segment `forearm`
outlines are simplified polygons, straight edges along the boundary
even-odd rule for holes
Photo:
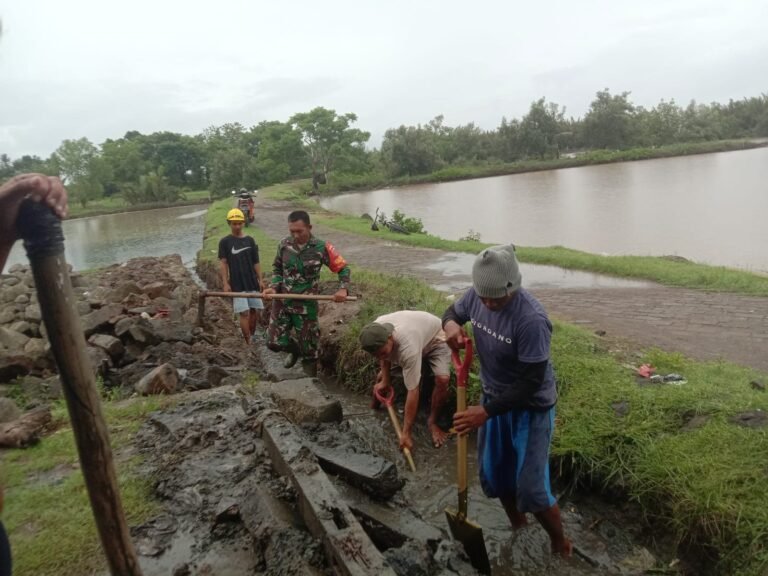
[[[220,261],[220,276],[222,284],[222,287],[226,287],[229,283],[229,272],[228,267],[225,261]]]
[[[339,284],[339,289],[346,289],[349,293],[349,288],[351,281],[351,272],[349,267],[345,266],[338,274]]]
[[[404,416],[403,433],[405,434],[410,435],[417,416],[419,399],[419,387],[418,387],[408,391],[405,404]]]
[[[449,321],[455,323],[461,327],[469,320],[459,315],[455,308],[455,304],[451,304],[444,313],[442,317],[442,325],[444,329]]]

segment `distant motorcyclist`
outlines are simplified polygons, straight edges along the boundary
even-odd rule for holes
[[[252,223],[255,218],[255,204],[252,196],[244,186],[239,192],[238,208],[240,208],[244,213],[246,217],[246,223]]]

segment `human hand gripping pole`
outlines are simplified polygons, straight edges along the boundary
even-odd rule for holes
[[[388,393],[382,394],[378,389],[374,388],[374,395],[379,402],[387,407],[390,419],[396,432],[399,442],[402,437],[402,432],[397,415],[393,406],[394,394],[394,389],[390,386],[388,389]],[[403,447],[403,452],[410,467],[413,472],[416,472],[415,464],[410,451],[408,447]]]
[[[60,222],[48,206],[27,199],[20,207],[16,225],[30,261],[42,316],[59,373],[69,413],[84,478],[102,545],[112,576],[141,576],[141,570],[131,540],[122,507],[109,438],[92,369],[86,353],[86,344],[72,289],[67,263],[64,254],[64,239]]]

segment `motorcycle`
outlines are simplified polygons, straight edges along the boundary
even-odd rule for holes
[[[375,216],[371,225],[371,230],[375,231],[379,231],[378,223],[380,223],[391,231],[397,233],[406,235],[410,235],[409,231],[399,224],[390,219],[387,219],[384,213],[379,216],[379,208],[377,207]]]
[[[237,198],[237,208],[241,210],[245,217],[245,225],[246,227],[254,221],[255,217],[255,204],[252,195],[248,192],[242,189]],[[232,191],[233,196],[237,192]]]

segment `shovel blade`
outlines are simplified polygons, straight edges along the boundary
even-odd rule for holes
[[[486,550],[482,528],[451,509],[445,509],[446,517],[452,535],[454,539],[462,544],[474,568],[482,574],[491,574],[490,562]]]

